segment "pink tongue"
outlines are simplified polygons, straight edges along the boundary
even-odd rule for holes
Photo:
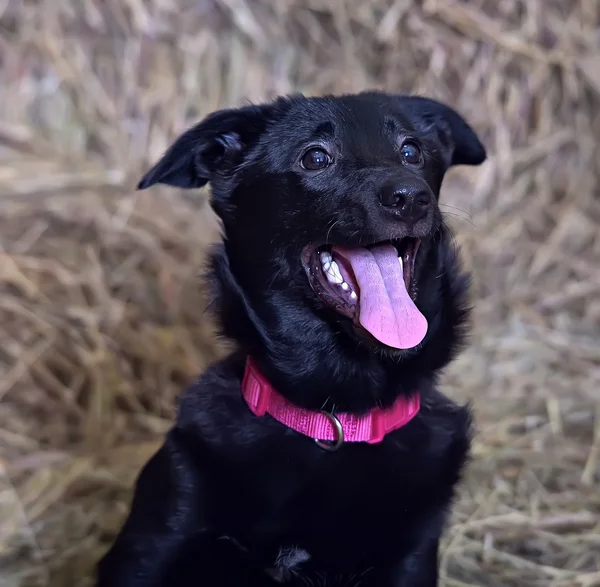
[[[360,310],[359,319],[362,326],[381,342],[391,347],[406,349],[416,346],[424,339],[428,326],[426,319],[417,308],[406,289],[397,251],[392,245],[381,245],[370,249],[360,248],[354,249],[334,248],[335,255],[340,256],[350,264],[360,290],[359,296]]]

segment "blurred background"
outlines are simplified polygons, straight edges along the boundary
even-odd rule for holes
[[[473,274],[474,330],[470,348],[445,374],[445,390],[455,401],[473,403],[479,431],[442,550],[443,586],[600,586],[600,151],[600,3],[596,0],[333,0],[329,2],[282,0],[0,0],[0,586],[90,586],[93,567],[114,537],[128,509],[133,480],[172,422],[175,397],[191,378],[226,351],[203,312],[204,292],[200,276],[207,246],[219,238],[218,226],[206,203],[206,193],[157,188],[139,194],[133,189],[141,174],[181,131],[214,109],[299,91],[310,95],[377,88],[425,94],[447,102],[467,117],[489,148],[489,160],[479,169],[452,169],[441,192],[444,209]]]

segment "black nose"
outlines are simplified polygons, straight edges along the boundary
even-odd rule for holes
[[[430,191],[420,186],[392,183],[385,186],[380,191],[379,198],[383,206],[394,210],[401,219],[414,222],[422,218],[427,212],[432,200]]]

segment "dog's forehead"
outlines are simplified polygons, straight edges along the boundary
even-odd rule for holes
[[[399,101],[390,97],[370,96],[361,94],[331,98],[307,98],[294,103],[288,113],[286,123],[293,121],[296,132],[310,132],[328,125],[333,133],[341,137],[345,134],[355,134],[358,130],[367,129],[371,131],[382,128],[388,123],[392,121],[400,128],[404,127],[408,129],[412,128],[411,122],[402,109]]]
[[[278,131],[287,130],[290,136],[304,140],[330,135],[344,142],[349,141],[355,144],[363,138],[373,140],[384,139],[384,130],[407,131],[414,130],[410,120],[404,113],[398,100],[386,96],[350,95],[349,96],[316,98],[304,98],[293,103],[284,119],[280,121]]]

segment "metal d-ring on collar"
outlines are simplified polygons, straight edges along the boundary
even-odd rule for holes
[[[334,433],[334,441],[325,441],[318,439],[314,439],[315,443],[324,450],[333,451],[337,450],[344,443],[344,432],[343,427],[340,421],[333,413],[322,411],[321,413],[329,419],[333,427]]]

